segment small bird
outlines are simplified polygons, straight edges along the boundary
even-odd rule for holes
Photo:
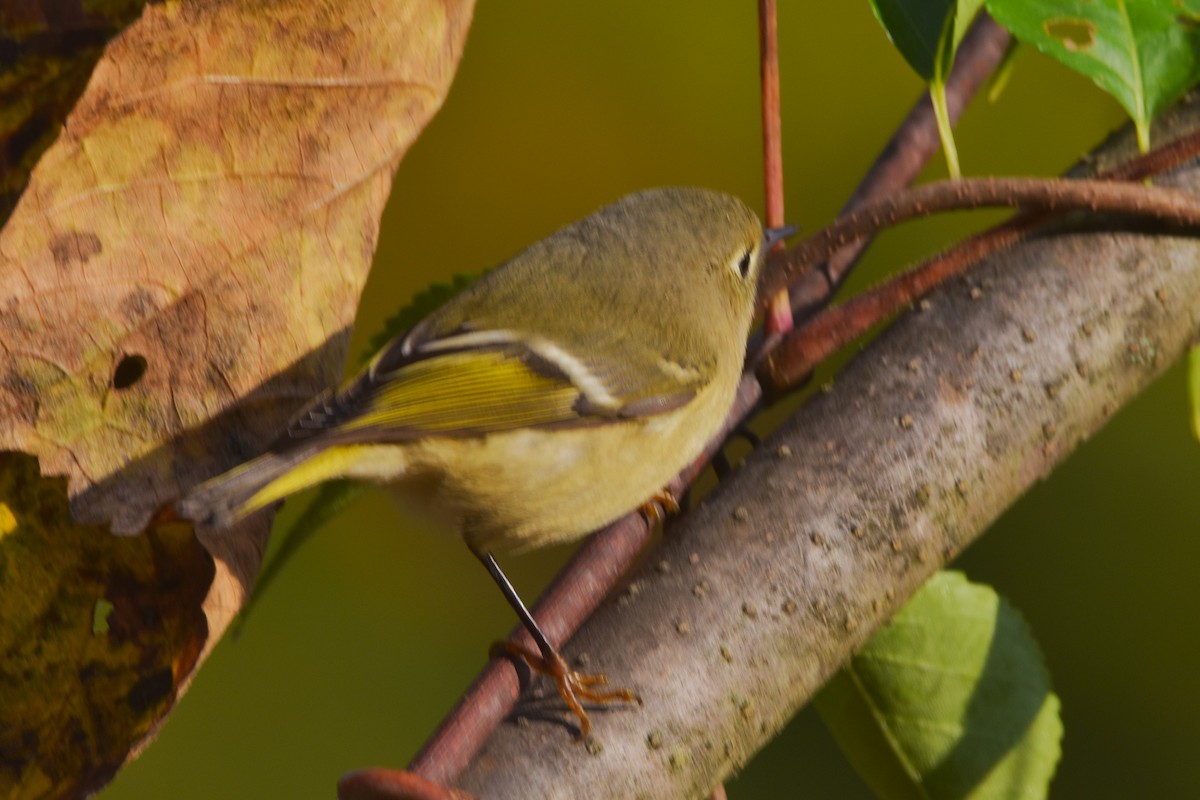
[[[591,724],[579,701],[636,700],[631,691],[595,691],[604,678],[574,673],[539,628],[496,562],[494,552],[511,552],[577,539],[655,498],[717,433],[732,403],[742,369],[764,253],[792,229],[764,230],[757,216],[736,197],[700,188],[662,188],[633,193],[549,235],[488,273],[404,334],[390,341],[357,376],[309,404],[268,452],[194,488],[176,504],[178,515],[211,527],[226,527],[303,489],[330,479],[349,478],[384,483],[430,507],[457,531],[490,572],[538,645],[538,653],[507,647],[555,680],[586,738]]]

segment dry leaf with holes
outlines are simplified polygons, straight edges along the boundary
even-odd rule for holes
[[[54,144],[42,156],[0,237],[0,451],[14,451],[0,458],[0,574],[20,576],[0,585],[0,764],[20,764],[16,772],[0,771],[0,797],[34,785],[53,795],[72,796],[102,784],[161,719],[237,608],[257,568],[266,534],[264,521],[200,548],[185,525],[142,531],[152,514],[184,489],[262,448],[295,410],[339,375],[349,329],[376,244],[378,223],[396,164],[447,95],[473,11],[473,0],[340,0],[334,3],[217,1],[156,3],[109,46]],[[166,579],[173,592],[142,591]],[[137,624],[147,614],[161,616],[161,625]],[[37,697],[59,697],[53,714]],[[123,540],[108,534],[110,528],[140,536]],[[38,624],[50,612],[62,624]]]

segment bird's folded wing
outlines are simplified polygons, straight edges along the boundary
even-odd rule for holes
[[[339,390],[318,400],[295,420],[288,432],[289,441],[310,440],[318,435],[330,442],[402,441],[429,435],[467,436],[523,428],[571,427],[666,412],[686,404],[706,382],[704,372],[654,358],[638,358],[625,351],[606,356],[604,348],[595,348],[583,357],[536,337],[509,331],[492,330],[456,333],[416,344],[401,339],[383,351],[363,373]]]

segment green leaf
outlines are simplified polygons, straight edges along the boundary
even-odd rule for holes
[[[985,0],[989,12],[1014,35],[1090,79],[1120,102],[1134,121],[1140,149],[1148,150],[1150,120],[1200,79],[1200,0]]]
[[[1190,348],[1188,359],[1188,389],[1191,412],[1191,417],[1193,432],[1197,439],[1200,440],[1200,345]]]
[[[936,574],[826,687],[814,702],[846,755],[880,798],[977,798],[1046,797],[1059,757],[1062,731],[1058,698],[1054,695],[1039,651],[1022,617],[990,587],[969,583],[960,572]]]
[[[938,71],[947,72],[957,48],[984,0],[870,0],[873,11],[893,44],[914,70],[927,82],[933,82]]]
[[[956,7],[954,0],[871,0],[872,9],[893,44],[914,70],[927,82],[932,82],[937,67],[943,30]]]
[[[950,176],[956,178],[961,174],[946,105],[945,84],[958,47],[970,24],[983,4],[983,0],[870,0],[877,18],[893,43],[912,68],[928,83]]]
[[[952,55],[957,52],[958,47],[975,18],[984,5],[984,0],[957,0],[954,21],[954,35],[952,45]]]

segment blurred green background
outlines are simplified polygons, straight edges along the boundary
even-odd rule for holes
[[[494,264],[553,229],[632,189],[663,184],[698,184],[736,193],[761,209],[756,4],[667,2],[552,3],[510,0],[480,3],[459,73],[446,105],[400,167],[351,351],[353,358],[387,315],[432,280]],[[515,621],[488,578],[458,541],[433,531],[374,491],[302,550],[263,599],[239,640],[222,642],[150,750],[120,774],[102,798],[328,798],[342,772],[371,765],[403,766],[483,664],[488,643],[510,630]],[[1064,757],[1053,789],[1059,797],[1188,796],[1197,786],[1200,701],[1198,617],[1196,492],[1200,450],[1188,432],[1183,372],[1177,367],[1010,511],[957,565],[975,579],[992,582],[1024,612],[1042,646],[1064,707]],[[850,3],[781,3],[780,32],[788,219],[811,231],[828,222],[922,88],[878,28],[864,0]],[[973,105],[958,128],[959,149],[966,174],[1056,174],[1123,120],[1117,106],[1086,81],[1027,51],[999,103]],[[731,798],[871,797],[808,709],[729,786]],[[849,288],[853,292],[905,262],[996,217],[976,214],[921,223],[885,236]],[[568,554],[561,549],[510,560],[510,577],[531,598]],[[303,499],[283,511],[283,523],[295,517]]]

